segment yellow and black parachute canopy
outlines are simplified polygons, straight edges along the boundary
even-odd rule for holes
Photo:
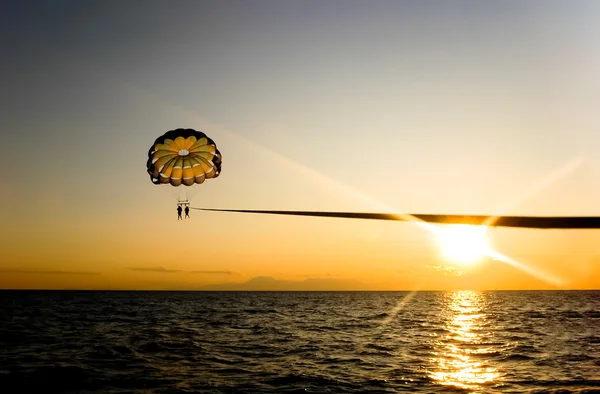
[[[200,184],[204,182],[206,178],[215,178],[219,176],[221,171],[222,157],[214,141],[201,131],[181,128],[169,131],[155,140],[148,152],[147,170],[153,184],[170,184],[174,186]]]

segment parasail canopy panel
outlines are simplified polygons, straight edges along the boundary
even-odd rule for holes
[[[153,184],[169,184],[173,186],[201,184],[208,178],[215,178],[219,176],[221,171],[222,157],[214,141],[201,131],[181,128],[169,131],[155,140],[148,152],[147,170]]]

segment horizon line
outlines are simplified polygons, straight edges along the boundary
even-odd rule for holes
[[[373,290],[358,289],[338,290],[332,289],[328,290],[322,289],[309,290],[293,289],[289,290],[281,289],[274,290],[264,289],[224,289],[220,290],[212,289],[125,289],[127,288],[119,289],[102,288],[94,289],[75,289],[59,289],[37,288],[0,288],[0,292],[7,291],[91,291],[100,291],[107,292],[111,291],[134,292],[138,291],[141,292],[443,292],[466,291],[486,292],[489,291],[600,291],[600,288],[591,289],[577,289],[579,288],[565,289],[546,288],[540,289],[466,289],[468,288],[453,289],[409,290],[381,290],[371,289]]]

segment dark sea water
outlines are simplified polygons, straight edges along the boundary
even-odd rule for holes
[[[286,393],[299,392],[320,393],[471,392],[494,393],[600,393],[600,291],[411,292],[146,292],[0,291],[0,393]]]

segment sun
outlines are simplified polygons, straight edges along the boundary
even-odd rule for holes
[[[486,233],[487,227],[483,226],[463,225],[450,225],[445,228],[440,228],[436,233],[439,247],[443,258],[449,262],[464,267],[471,266],[482,260],[488,253],[490,249],[489,241]]]

